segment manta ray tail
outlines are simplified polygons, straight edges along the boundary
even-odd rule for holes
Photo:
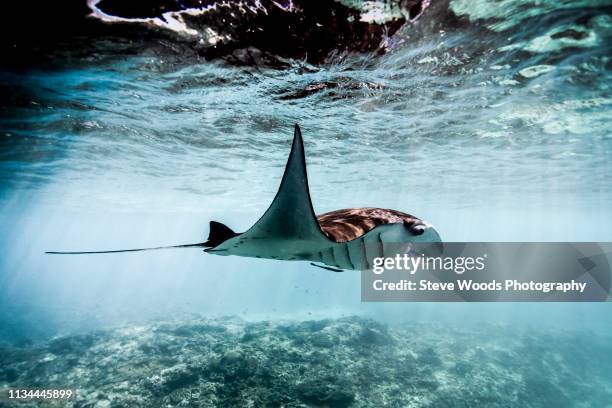
[[[143,248],[129,249],[115,250],[93,251],[48,251],[44,254],[102,254],[113,253],[132,252],[143,251],[156,250],[177,248],[200,247],[206,247],[206,243],[198,243],[194,244],[189,244],[170,246],[155,247]]]
[[[232,237],[239,235],[225,225],[215,221],[210,221],[210,233],[207,241],[202,243],[167,246],[129,249],[114,250],[92,251],[47,251],[46,254],[101,254],[112,253],[133,252],[155,250],[179,248],[201,247],[206,248],[214,247]]]

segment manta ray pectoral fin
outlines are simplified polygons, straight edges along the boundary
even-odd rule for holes
[[[331,267],[322,265],[318,265],[314,263],[311,262],[310,265],[317,267],[335,272],[344,272],[344,270]]]
[[[270,206],[259,220],[248,230],[240,235],[240,241],[255,242],[287,242],[288,244],[298,242],[316,247],[328,245],[330,241],[322,231],[315,215],[312,205],[309,191],[303,142],[299,126],[296,123],[292,147],[278,191]],[[230,253],[235,250],[235,240],[229,240],[226,244],[221,244],[219,249],[228,249]]]

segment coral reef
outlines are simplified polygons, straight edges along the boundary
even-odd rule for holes
[[[612,363],[601,356],[609,356],[612,351],[610,340],[576,333],[540,331],[503,326],[458,329],[435,324],[393,327],[358,317],[310,321],[272,321],[250,322],[232,318],[159,322],[57,338],[40,345],[4,346],[0,352],[0,387],[77,388],[76,398],[67,402],[65,406],[82,407],[311,407],[473,407],[549,407],[605,406],[612,398],[611,376]],[[37,406],[35,402],[13,403],[4,401],[5,406]]]

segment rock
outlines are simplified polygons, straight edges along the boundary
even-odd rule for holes
[[[386,331],[378,328],[372,328],[366,327],[362,329],[359,339],[359,343],[366,345],[379,345],[377,346],[392,344],[393,340]]]
[[[316,347],[329,348],[333,347],[335,343],[334,339],[327,333],[318,333],[312,336],[311,335],[310,342],[311,344]]]
[[[0,382],[6,382],[11,383],[15,381],[19,378],[19,374],[17,370],[13,368],[8,368],[4,369],[0,369]]]
[[[168,36],[176,42],[188,43],[209,58],[231,54],[237,50],[255,49],[265,53],[288,57],[318,61],[334,50],[371,51],[378,49],[384,38],[393,34],[408,21],[416,19],[428,5],[427,1],[413,0],[398,2],[370,1],[367,6],[358,2],[323,0],[316,4],[301,0],[286,2],[264,0],[220,1],[144,2],[125,2],[113,0],[89,1],[92,18],[110,25],[131,26],[142,33],[153,32]]]
[[[189,386],[198,380],[198,373],[192,368],[185,364],[177,364],[179,365],[164,369],[157,375],[153,375],[145,380],[145,385],[153,394],[163,395],[167,394],[177,389],[187,387]]]
[[[428,365],[430,367],[437,367],[441,365],[442,361],[433,347],[427,347],[418,353],[418,360],[420,363]]]
[[[109,408],[111,407],[111,403],[109,400],[103,399],[105,400],[101,400],[95,403],[94,408]]]
[[[306,0],[279,1],[275,0],[188,0],[178,1],[158,0],[132,1],[110,0],[66,0],[59,2],[40,2],[35,5],[23,2],[12,2],[7,6],[6,15],[22,16],[28,24],[6,27],[2,33],[11,57],[22,59],[32,58],[32,53],[51,53],[60,49],[69,57],[90,52],[93,57],[110,42],[122,52],[149,52],[169,58],[176,57],[181,60],[215,59],[222,58],[228,62],[279,65],[287,58],[293,58],[315,64],[323,62],[329,55],[347,52],[385,52],[388,41],[403,25],[413,23],[428,7],[430,0],[361,1],[325,0],[314,2]],[[30,36],[30,27],[35,27],[45,36]]]
[[[66,337],[62,337],[56,338],[49,342],[48,346],[48,350],[52,353],[56,355],[62,355],[71,353],[77,351],[87,349],[94,344],[94,335],[80,335],[78,336]]]
[[[307,404],[312,404],[320,406],[337,407],[337,408],[348,407],[354,402],[355,398],[354,392],[348,389],[347,386],[336,383],[331,379],[323,380],[308,381],[297,386],[297,393],[301,401]]]

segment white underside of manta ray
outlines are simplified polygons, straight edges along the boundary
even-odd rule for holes
[[[85,254],[127,252],[170,248],[203,247],[206,253],[226,256],[230,255],[281,260],[309,261],[328,265],[313,265],[335,271],[369,269],[373,257],[394,255],[385,253],[385,245],[397,252],[398,244],[409,245],[417,243],[441,243],[439,235],[433,226],[411,215],[399,211],[376,208],[356,208],[339,210],[316,216],[313,209],[309,191],[304,149],[300,128],[296,125],[291,150],[279,189],[269,208],[253,226],[243,233],[236,233],[223,224],[211,220],[208,240],[203,243],[165,247],[104,251],[70,252],[46,252],[53,254]]]

